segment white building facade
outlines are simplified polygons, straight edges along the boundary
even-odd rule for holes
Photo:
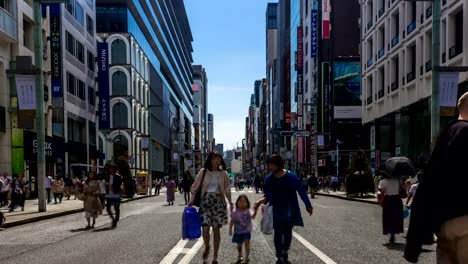
[[[361,40],[363,123],[368,125],[371,132],[371,157],[377,164],[391,156],[408,156],[419,163],[426,158],[430,148],[430,103],[432,80],[432,3],[389,0],[362,0],[361,5]],[[440,35],[441,43],[440,48],[441,66],[468,66],[468,18],[468,0],[440,0],[442,7]],[[468,73],[459,73],[459,96],[468,89]],[[455,113],[447,113],[442,116],[441,128],[445,125],[448,120],[455,117]]]

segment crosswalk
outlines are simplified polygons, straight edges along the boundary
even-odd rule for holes
[[[235,188],[231,188],[231,192],[234,193],[254,193],[257,192],[253,189],[252,189],[236,190]]]

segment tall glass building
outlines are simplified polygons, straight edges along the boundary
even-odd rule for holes
[[[192,67],[192,36],[183,0],[137,1],[111,0],[98,0],[96,9],[97,17],[97,30],[102,42],[108,42],[109,56],[112,57],[112,52],[118,52],[107,39],[116,33],[127,33],[129,37],[120,44],[122,49],[127,55],[125,63],[139,73],[138,66],[142,64],[141,58],[145,59],[143,70],[144,84],[148,86],[147,102],[143,101],[144,109],[148,114],[149,139],[148,152],[146,152],[146,144],[134,144],[132,151],[128,145],[126,154],[130,158],[153,153],[147,158],[149,167],[145,165],[145,158],[141,159],[142,168],[148,167],[153,177],[157,177],[169,175],[179,177],[188,165],[185,155],[192,147],[193,116]],[[100,138],[109,141],[113,141],[106,136],[116,130],[112,125],[102,121],[103,127],[100,123]],[[129,124],[129,129],[137,137],[147,138],[144,128],[133,127],[135,124]],[[127,82],[128,97],[133,98],[132,92],[135,88],[135,82]],[[138,104],[142,105],[139,100],[127,99],[128,103],[127,108]],[[139,169],[136,160],[134,164],[135,170]],[[118,114],[109,109],[109,115]],[[110,69],[114,65],[110,59]],[[113,95],[109,94],[109,99],[113,100]],[[144,114],[139,116],[145,121]],[[112,157],[108,154],[106,160]],[[131,108],[126,112],[132,112]]]

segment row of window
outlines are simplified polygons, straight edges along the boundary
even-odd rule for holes
[[[66,9],[76,20],[80,25],[84,27],[85,25],[85,16],[83,7],[76,1],[78,0],[70,0],[70,1],[66,3]],[[86,28],[88,33],[92,36],[94,36],[95,26],[95,22],[87,13],[86,15]]]
[[[129,124],[128,115],[129,110],[125,104],[121,102],[119,102],[113,105],[112,112],[112,128],[116,129],[117,127],[122,129],[127,128],[132,128],[138,131],[142,131],[143,133],[147,133],[148,128],[147,123],[147,115],[141,112],[142,111],[137,111],[136,107],[134,107],[133,114],[133,122]]]
[[[87,90],[85,83],[76,77],[72,74],[68,72],[67,73],[66,77],[67,85],[67,91],[71,94],[75,96],[84,101],[86,101],[86,93],[88,93],[88,103],[93,106],[95,106],[96,102],[96,96],[94,88],[89,86],[88,86]]]
[[[463,49],[463,36],[464,32],[463,28],[463,11],[461,10],[447,16],[442,19],[441,26],[441,39],[442,63],[444,63],[448,60],[462,53]],[[389,51],[401,43],[400,38],[398,24],[392,20],[391,26],[391,33],[389,35],[385,25],[378,30],[375,35],[371,35],[364,44],[363,55],[365,59],[364,64],[364,69],[371,67],[376,61],[384,57],[387,51]],[[403,39],[408,34],[415,30],[417,24],[414,24],[414,27],[410,25],[407,31],[403,31]],[[426,38],[432,38],[431,30],[420,34],[422,35],[427,34]],[[377,49],[375,49],[374,42],[377,42]],[[430,52],[425,55],[431,56]],[[446,50],[448,50],[448,54],[446,54]]]
[[[80,61],[80,62],[85,63],[85,49],[82,43],[77,40],[70,32],[66,31],[66,50]],[[87,65],[89,70],[94,71],[95,69],[95,58],[93,54],[88,50],[87,53]]]

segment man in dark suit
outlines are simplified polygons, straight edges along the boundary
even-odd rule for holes
[[[120,217],[121,190],[122,182],[123,182],[122,177],[118,172],[117,166],[114,164],[110,164],[110,176],[106,179],[107,193],[107,211],[112,220],[112,228],[116,228]],[[115,217],[111,209],[114,206]]]
[[[427,163],[412,205],[412,211],[405,252],[405,258],[410,262],[416,263],[423,244],[429,244],[433,242],[433,235],[437,233],[437,263],[448,263],[455,264],[468,263],[468,219],[468,174],[466,166],[468,159],[468,93],[464,93],[458,102],[459,119],[451,123],[440,135],[432,153]]]

